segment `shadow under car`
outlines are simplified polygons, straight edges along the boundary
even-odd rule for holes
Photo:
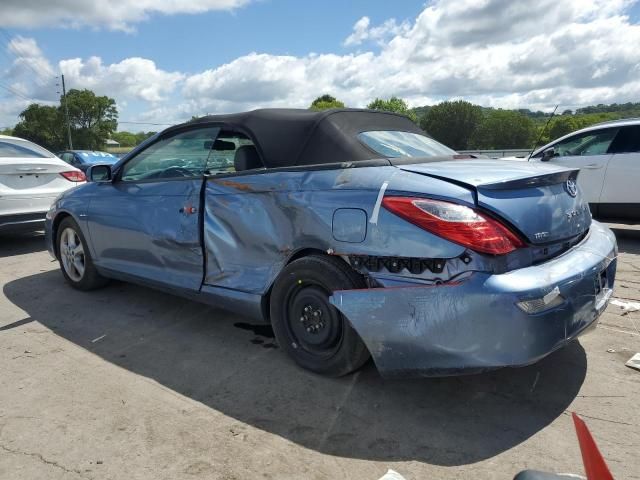
[[[275,345],[268,328],[251,329],[247,319],[193,302],[138,286],[115,282],[103,289],[85,293],[74,290],[65,284],[60,271],[48,271],[12,281],[4,286],[4,294],[13,303],[56,334],[116,365],[152,379],[177,392],[247,424],[322,453],[344,457],[382,461],[414,460],[444,466],[465,465],[495,456],[527,440],[562,414],[578,393],[585,377],[587,365],[586,353],[577,341],[533,365],[517,369],[505,369],[472,376],[428,379],[383,381],[370,362],[356,374],[334,379],[314,375],[295,366]]]

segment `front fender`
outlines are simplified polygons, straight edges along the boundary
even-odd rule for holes
[[[72,217],[79,226],[86,241],[91,255],[95,259],[95,253],[91,244],[88,228],[88,212],[94,184],[86,184],[66,192],[54,201],[50,209],[47,213],[45,221],[45,241],[47,249],[52,256],[57,259],[57,254],[55,242],[57,234],[57,228],[59,224],[64,218],[68,216]]]

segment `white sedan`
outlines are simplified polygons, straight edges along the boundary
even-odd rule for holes
[[[602,123],[577,131],[556,140],[534,151],[529,160],[546,162],[581,169],[577,181],[589,203],[594,216],[611,219],[640,219],[640,119],[627,119]]]
[[[43,227],[46,213],[57,195],[86,181],[85,176],[82,171],[66,163],[47,150],[29,141],[15,137],[0,135],[0,232],[24,230],[36,230]]]

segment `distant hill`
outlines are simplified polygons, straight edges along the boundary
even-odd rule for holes
[[[515,112],[529,119],[528,125],[529,137],[537,139],[539,144],[543,145],[554,139],[588,126],[602,122],[624,118],[640,117],[640,103],[629,103],[622,104],[601,104],[582,107],[575,110],[565,109],[558,109],[554,118],[550,121],[551,112],[534,111],[527,109],[500,110],[509,112]],[[507,148],[513,148],[513,140],[509,133],[517,124],[524,125],[515,121],[498,126],[494,124],[488,131],[475,138],[475,132],[480,132],[483,124],[490,121],[491,113],[501,111],[495,108],[479,106],[484,114],[484,119],[472,131],[468,132],[467,145],[471,148],[498,149]],[[412,109],[419,121],[428,113],[432,106],[427,105],[418,107]],[[436,139],[446,144],[448,140],[430,132]],[[516,147],[530,148],[529,141],[524,141]],[[491,145],[486,145],[487,141]]]
[[[640,117],[640,103],[629,102],[622,104],[600,104],[579,108],[574,111],[559,109],[555,116],[568,115],[572,115],[576,116],[598,114],[605,114],[603,115],[598,115],[599,119],[608,120],[623,118]],[[529,109],[512,109],[530,118],[536,122],[545,122],[552,112],[533,111]],[[416,114],[420,118],[428,112],[431,106],[426,105],[424,106],[416,107],[412,109]],[[491,107],[481,107],[487,113],[495,109]]]

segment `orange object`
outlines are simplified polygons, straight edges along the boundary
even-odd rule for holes
[[[613,477],[590,432],[584,421],[573,411],[572,415],[580,447],[586,475],[588,480],[613,480]]]

